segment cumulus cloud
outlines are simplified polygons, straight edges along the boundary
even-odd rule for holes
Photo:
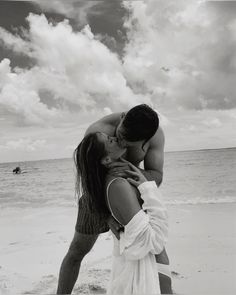
[[[0,27],[0,42],[1,46],[6,47],[14,51],[15,52],[20,52],[18,53],[29,55],[30,53],[28,43],[19,36],[16,35],[16,36],[10,33],[6,30],[4,28]]]
[[[229,17],[228,13],[222,13],[226,8],[227,12],[233,9],[236,14],[236,3],[232,4],[229,10],[224,4],[217,10],[217,4],[204,1],[166,1],[149,0],[145,1],[136,1],[124,2],[130,13],[130,17],[125,24],[128,31],[128,42],[125,49],[124,64],[125,72],[131,86],[139,93],[148,94],[157,108],[165,109],[174,108],[178,105],[188,109],[200,110],[205,109],[230,109],[236,107],[235,89],[236,69],[236,55],[235,51],[236,43],[235,37],[236,31],[235,18]]]
[[[11,68],[8,60],[2,60],[1,65],[1,87],[0,102],[9,112],[14,112],[23,118],[24,122],[28,124],[41,124],[46,121],[52,122],[64,118],[74,111],[90,111],[107,107],[115,111],[130,107],[135,104],[142,102],[149,103],[160,111],[165,111],[169,109],[181,108],[201,110],[206,109],[230,109],[236,107],[235,91],[236,67],[235,48],[236,40],[235,35],[236,29],[234,17],[227,19],[227,13],[219,19],[220,11],[202,1],[167,1],[146,0],[148,1],[125,1],[124,5],[129,12],[129,17],[124,25],[128,31],[128,40],[122,60],[99,40],[100,36],[95,36],[88,25],[78,32],[74,31],[67,20],[56,24],[50,23],[44,15],[36,15],[30,14],[27,19],[29,26],[29,31],[22,36],[13,34],[0,27],[0,39],[3,45],[19,54],[23,54],[34,60],[35,66],[28,69]],[[59,10],[67,16],[71,14],[76,1],[69,1],[65,3],[60,1],[42,1],[39,5],[44,6],[44,10]],[[91,10],[86,3],[86,9]],[[96,5],[96,2],[88,5]]]
[[[0,104],[5,107],[11,112],[24,117],[26,122],[30,123],[39,124],[43,123],[45,119],[49,119],[57,115],[57,110],[54,108],[48,109],[46,105],[40,102],[40,98],[37,92],[28,78],[28,73],[21,73],[19,74],[11,72],[10,64],[10,60],[4,59],[0,64]]]
[[[116,48],[120,45],[116,35],[110,32],[92,32],[89,25],[81,28],[81,24],[88,24],[90,16],[102,12],[102,1],[36,1],[43,11],[59,13],[71,19],[57,23],[50,18],[50,22],[44,15],[29,15],[27,19],[29,25],[27,31],[18,30],[12,33],[0,27],[0,45],[19,55],[24,55],[33,61],[27,68],[12,67],[9,59],[0,60],[0,100],[1,114],[5,114],[0,124],[12,128],[12,119],[16,118],[17,131],[1,138],[1,142],[8,143],[0,146],[2,152],[18,147],[24,157],[28,157],[27,149],[33,153],[37,144],[41,145],[40,157],[50,158],[55,156],[55,149],[62,156],[70,151],[82,136],[89,123],[112,112],[121,111],[139,103],[147,103],[158,110],[161,123],[165,130],[167,149],[187,149],[236,145],[233,132],[236,121],[235,81],[236,77],[236,23],[235,19],[236,5],[227,1],[217,6],[216,2],[185,0],[173,1],[146,0],[142,1],[124,1],[123,4],[129,13],[124,25],[128,36],[121,41],[126,43],[124,52],[119,56],[110,50],[120,53]],[[108,16],[112,24],[113,13],[110,6],[104,15]],[[35,142],[35,132],[40,140],[46,137],[46,142]],[[27,129],[31,139],[22,139]],[[91,21],[95,28],[102,18]],[[72,18],[77,21],[78,27],[70,25]],[[32,123],[40,126],[31,128]],[[68,141],[68,148],[62,147]],[[52,124],[52,129],[44,127]]]
[[[101,4],[101,1],[88,1],[68,0],[64,1],[58,0],[43,1],[39,0],[32,0],[32,2],[33,2],[39,6],[43,11],[48,12],[52,12],[61,14],[67,17],[67,18],[71,18],[77,21],[80,25],[84,25],[88,23],[88,15],[92,13],[96,15],[96,10],[92,8],[96,8],[100,2]]]
[[[28,69],[11,69],[10,65],[10,61],[6,59],[2,61],[0,67],[1,82],[0,104],[4,105],[8,110],[22,116],[26,123],[35,123],[40,124],[46,121],[50,122],[57,119],[61,119],[66,113],[102,109],[107,106],[115,111],[120,108],[126,108],[143,101],[149,102],[148,97],[139,94],[135,94],[127,84],[127,80],[124,76],[122,64],[118,56],[110,51],[108,48],[95,38],[88,25],[84,27],[82,31],[78,32],[74,32],[67,20],[57,24],[49,23],[44,15],[36,15],[30,14],[27,19],[29,23],[29,30],[28,34],[24,36],[24,40],[4,30],[0,31],[0,38],[5,45],[11,49],[34,58],[36,65]]]

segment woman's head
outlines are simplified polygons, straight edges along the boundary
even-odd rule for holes
[[[103,156],[101,160],[101,163],[106,166],[107,166],[112,162],[119,159],[124,153],[126,150],[125,148],[121,148],[116,137],[113,137],[101,132],[97,133],[96,132],[98,143],[104,145],[105,150],[105,154]]]
[[[119,159],[126,149],[121,149],[118,144],[116,138],[108,136],[104,133],[99,132],[95,133],[89,134],[85,136],[74,152],[74,158],[77,171],[77,188],[80,192],[82,187],[83,194],[86,194],[90,201],[89,203],[91,208],[101,212],[107,213],[106,210],[106,205],[104,195],[104,189],[105,179],[107,171],[107,166],[113,161]]]

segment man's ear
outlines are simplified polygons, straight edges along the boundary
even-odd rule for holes
[[[112,161],[110,156],[106,156],[101,159],[101,164],[103,164],[105,166],[109,165]]]
[[[121,117],[121,119],[125,119],[124,118],[126,114],[125,112],[122,112]]]

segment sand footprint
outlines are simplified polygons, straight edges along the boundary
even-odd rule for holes
[[[46,275],[48,276],[43,276],[39,283],[35,283],[35,287],[31,290],[30,291],[26,291],[23,293],[24,295],[29,294],[55,294],[56,291],[57,279],[54,275]]]
[[[106,288],[109,281],[110,273],[110,269],[97,269],[93,268],[95,269],[90,269],[85,273],[84,273],[82,278],[81,276],[81,281],[85,282],[84,283],[79,285],[74,289],[74,293],[77,294],[105,294],[106,292]]]

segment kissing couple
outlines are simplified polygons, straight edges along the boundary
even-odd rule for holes
[[[113,237],[113,253],[111,277],[107,290],[107,294],[172,294],[171,279],[168,256],[165,249],[168,232],[168,224],[167,211],[163,203],[159,187],[162,181],[164,158],[164,134],[159,122],[158,115],[152,108],[145,104],[135,106],[126,113],[114,113],[102,118],[88,127],[84,137],[74,152],[74,158],[77,171],[77,187],[82,196],[79,199],[78,213],[74,236],[68,251],[62,263],[60,271],[57,294],[67,294],[71,293],[78,276],[81,263],[85,255],[89,253],[97,239],[99,234],[111,230]],[[143,169],[138,167],[143,160]]]

